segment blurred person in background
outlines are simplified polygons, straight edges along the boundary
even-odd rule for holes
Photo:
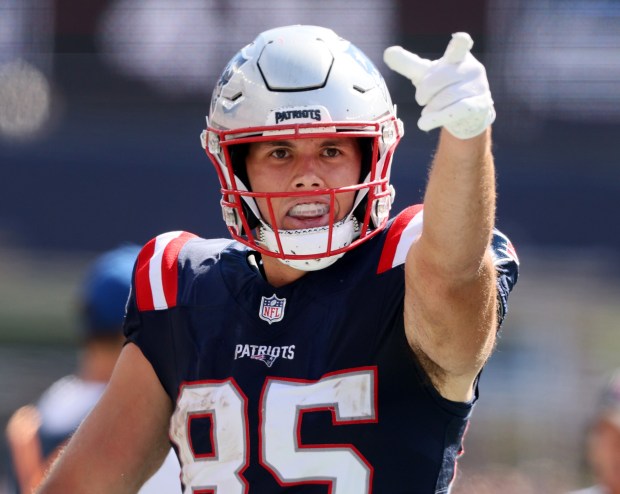
[[[54,383],[46,390],[35,404],[28,404],[16,410],[7,423],[6,438],[10,453],[16,493],[31,493],[41,480],[45,472],[68,439],[100,398],[109,380],[125,340],[122,330],[125,308],[129,293],[132,270],[139,251],[138,246],[125,245],[99,256],[88,269],[78,293],[80,353],[78,366],[74,374],[63,377]],[[162,467],[140,493],[179,493],[179,467],[175,456],[171,453]]]
[[[620,494],[620,367],[612,375],[604,387],[600,396],[597,411],[587,432],[586,450],[587,460],[597,485],[570,493],[572,494]]]

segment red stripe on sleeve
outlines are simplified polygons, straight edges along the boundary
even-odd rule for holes
[[[165,298],[168,308],[176,306],[177,302],[178,284],[178,255],[181,249],[189,239],[197,236],[188,232],[184,232],[178,237],[169,242],[164,251],[162,258],[162,281]]]
[[[153,298],[151,288],[149,272],[150,260],[154,252],[156,239],[152,239],[144,246],[138,256],[134,280],[137,306],[140,311],[154,310]]]
[[[377,274],[380,274],[391,269],[402,233],[409,223],[423,208],[422,204],[411,206],[402,211],[394,220],[387,234],[386,238],[378,265]]]
[[[510,240],[508,240],[507,251],[514,259],[514,261],[518,264],[520,264],[520,262],[516,252],[516,250]]]

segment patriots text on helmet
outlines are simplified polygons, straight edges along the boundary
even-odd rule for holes
[[[312,119],[317,121],[321,120],[321,109],[302,109],[298,110],[275,111],[275,124],[285,121],[293,119]]]

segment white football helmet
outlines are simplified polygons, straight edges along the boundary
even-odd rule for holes
[[[384,80],[372,62],[357,48],[328,29],[314,26],[295,25],[266,31],[238,52],[228,64],[214,89],[206,129],[201,136],[203,147],[216,168],[221,185],[223,216],[232,237],[265,255],[272,256],[297,269],[309,271],[329,266],[349,250],[370,238],[386,226],[395,192],[389,181],[393,151],[404,132],[402,122],[398,119]],[[254,199],[263,198],[268,202],[277,197],[317,196],[317,191],[256,193],[250,190],[245,167],[244,144],[269,140],[326,137],[360,137],[363,157],[361,182],[347,187],[318,190],[319,194],[329,196],[333,202],[339,193],[357,191],[353,208],[343,220],[322,227],[300,230],[279,230],[275,217],[263,218]]]

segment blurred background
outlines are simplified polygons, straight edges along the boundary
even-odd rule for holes
[[[420,200],[437,133],[424,134],[415,127],[419,112],[410,82],[391,74],[382,62],[383,48],[397,43],[427,58],[440,58],[452,32],[468,31],[475,40],[473,52],[487,67],[498,115],[494,130],[499,196],[498,227],[510,236],[522,260],[521,274],[497,351],[483,373],[480,398],[467,436],[457,492],[465,492],[480,476],[511,478],[517,492],[557,493],[589,483],[583,452],[584,434],[601,380],[620,363],[620,227],[620,167],[617,143],[620,137],[620,2],[613,0],[472,0],[468,2],[395,0],[268,0],[0,0],[0,422],[3,426],[14,408],[36,398],[52,381],[75,368],[76,289],[86,266],[97,254],[127,241],[142,244],[163,231],[188,230],[205,237],[227,236],[220,213],[217,177],[199,144],[212,87],[227,61],[259,32],[275,26],[300,23],[328,26],[364,50],[383,72],[407,129],[393,166],[397,210]],[[6,460],[6,446],[0,446],[0,480]]]

